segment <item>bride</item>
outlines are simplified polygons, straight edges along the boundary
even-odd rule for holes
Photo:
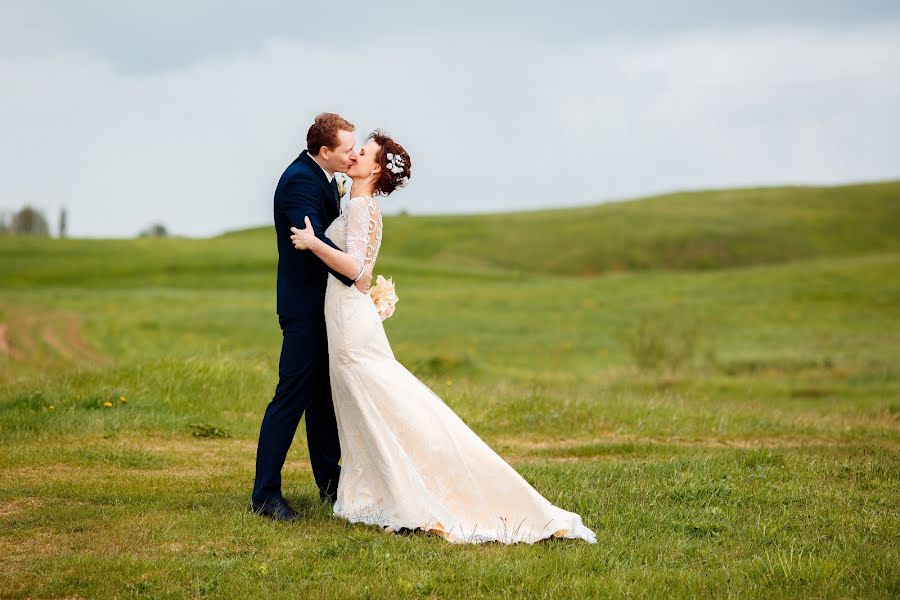
[[[595,534],[583,524],[579,515],[556,507],[542,496],[504,460],[484,443],[440,398],[395,359],[373,300],[354,286],[345,286],[329,273],[325,305],[331,387],[343,460],[333,512],[351,521],[381,526],[390,531],[421,529],[440,536],[453,543],[498,541],[503,543],[532,542],[551,537],[580,538],[595,544]],[[386,196],[407,183],[412,163],[407,152],[389,136],[377,130],[370,135],[347,174],[352,180],[352,196],[339,216],[324,232],[343,252],[316,239],[308,218],[304,229],[292,228],[295,248],[312,251],[331,268],[353,278],[374,265],[382,241],[382,218],[375,196]]]

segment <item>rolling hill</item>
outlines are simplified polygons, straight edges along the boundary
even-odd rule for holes
[[[785,262],[800,259],[900,250],[900,181],[831,187],[780,187],[678,193],[580,208],[466,216],[394,216],[386,218],[383,257],[389,261],[418,261],[437,265],[574,275],[596,275],[607,271],[661,269],[705,269]],[[226,234],[223,239],[270,239],[271,230],[267,227]]]
[[[705,270],[900,251],[900,181],[833,187],[786,187],[680,193],[580,208],[466,216],[386,216],[384,237],[378,270],[395,275],[434,279],[491,279],[540,275],[591,277],[610,272],[661,270]],[[0,287],[17,288],[44,285],[64,287],[94,287],[170,286],[189,288],[274,288],[276,251],[270,226],[226,233],[212,239],[46,239],[0,237]]]

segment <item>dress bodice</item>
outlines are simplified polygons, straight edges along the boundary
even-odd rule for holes
[[[325,235],[344,251],[356,260],[358,267],[362,268],[363,263],[369,264],[375,262],[381,245],[382,237],[382,215],[375,199],[371,196],[357,196],[349,199],[340,214],[325,231]]]

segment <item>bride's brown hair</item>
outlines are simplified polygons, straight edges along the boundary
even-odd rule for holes
[[[406,185],[411,175],[411,158],[404,148],[382,130],[375,130],[368,136],[368,140],[373,140],[379,145],[380,149],[375,157],[376,163],[382,167],[379,177],[375,185],[375,194],[386,196],[394,191]],[[396,173],[391,170],[387,157],[388,153],[401,157],[402,161],[394,160],[394,164],[400,166]]]

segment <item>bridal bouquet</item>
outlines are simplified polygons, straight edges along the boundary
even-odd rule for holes
[[[377,275],[376,284],[370,288],[368,294],[373,301],[380,317],[382,321],[390,317],[394,312],[396,303],[399,299],[396,293],[392,278],[385,279],[382,275]]]

